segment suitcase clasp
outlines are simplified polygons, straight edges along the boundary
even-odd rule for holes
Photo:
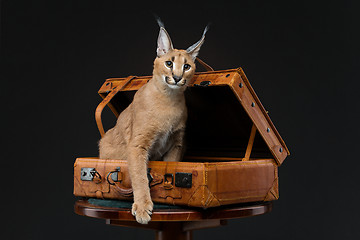
[[[83,181],[93,181],[95,177],[98,177],[98,181],[96,182],[101,182],[101,175],[97,172],[95,168],[81,168],[81,174],[80,179]]]
[[[173,174],[169,173],[166,173],[164,176],[164,189],[169,190],[173,188],[174,177]]]
[[[116,169],[115,170],[108,173],[106,178],[108,183],[111,185],[115,185],[114,181],[115,182],[121,182],[122,180],[122,176],[120,171],[121,169],[120,167],[116,167]],[[111,177],[111,180],[114,182],[110,182],[109,177]]]
[[[169,173],[166,173],[164,176],[164,188],[168,190],[172,189],[174,184],[174,181],[176,187],[185,188],[191,188],[192,186],[192,173],[175,172],[175,181],[174,180],[174,175]]]

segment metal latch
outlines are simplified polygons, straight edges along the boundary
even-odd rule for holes
[[[174,178],[173,174],[167,173],[164,175],[164,183],[168,185],[173,185]]]
[[[173,174],[170,173],[166,173],[164,176],[164,189],[169,190],[173,189],[174,185],[173,187],[174,178]]]
[[[82,181],[93,181],[94,177],[96,176],[100,179],[101,179],[101,175],[97,172],[95,168],[81,168],[81,177],[80,177]]]
[[[114,181],[115,182],[121,182],[122,180],[121,175],[119,178],[119,174],[121,169],[120,167],[116,167],[116,169],[115,170],[108,173],[106,178],[108,183],[111,185],[115,185]],[[114,182],[110,182],[109,177],[111,177],[111,180]]]
[[[192,173],[186,173],[178,172],[176,173],[175,174],[175,186],[178,187],[187,188],[191,188],[192,186]]]

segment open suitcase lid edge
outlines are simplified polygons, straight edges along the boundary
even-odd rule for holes
[[[284,141],[281,137],[255,92],[241,67],[236,69],[205,72],[196,72],[189,86],[190,87],[198,87],[217,86],[228,85],[232,90],[261,135],[275,159],[278,166],[280,166],[285,159],[290,153]],[[117,87],[122,82],[128,78],[108,78],[101,87],[98,92],[101,97],[105,98],[106,94]],[[122,91],[136,91],[150,80],[152,76],[141,76],[133,79]]]
[[[285,159],[290,153],[284,141],[280,135],[265,109],[260,100],[257,96],[249,81],[246,76],[242,68],[235,69],[241,77],[236,80],[234,80],[231,87],[233,91],[239,100],[251,119],[255,125],[258,131],[265,141],[276,160],[278,165],[281,165]],[[249,91],[252,98],[253,99],[249,99],[247,94],[244,94],[244,91]],[[247,88],[241,87],[241,80],[246,87]]]

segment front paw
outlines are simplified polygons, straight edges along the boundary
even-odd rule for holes
[[[153,204],[151,200],[147,201],[141,202],[134,202],[132,206],[132,215],[136,217],[136,221],[141,224],[147,224],[151,219],[152,212],[153,208]]]

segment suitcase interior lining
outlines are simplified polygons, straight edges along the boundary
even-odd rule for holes
[[[205,157],[222,158],[244,158],[249,139],[252,125],[253,123],[228,85],[224,86],[198,87],[188,88],[185,93],[188,110],[188,118],[186,132],[186,146],[185,161],[201,161],[198,157],[207,158]],[[256,133],[250,159],[266,158],[273,158],[272,154],[260,134]],[[123,91],[116,94],[110,103],[115,108],[117,112],[122,112],[131,102],[136,91]],[[111,112],[108,110],[104,112],[104,126],[114,127],[116,119],[107,117]],[[192,160],[190,156],[194,157]]]

